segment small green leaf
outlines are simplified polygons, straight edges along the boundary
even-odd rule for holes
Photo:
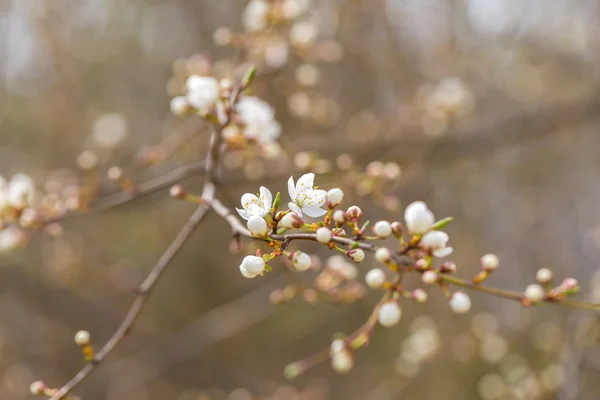
[[[257,70],[256,66],[252,65],[251,65],[245,73],[241,83],[243,88],[245,88],[249,86],[252,82],[256,76]]]
[[[273,204],[272,209],[274,213],[278,208],[280,203],[281,196],[281,193],[279,192],[278,191],[273,202]]]
[[[265,266],[265,270],[269,272],[273,271],[272,270],[271,267],[267,264]]]
[[[452,217],[448,217],[434,223],[433,228],[435,230],[439,230],[444,228],[445,227],[455,219]]]

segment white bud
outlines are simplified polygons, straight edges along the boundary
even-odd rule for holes
[[[332,208],[338,206],[343,200],[344,194],[342,190],[338,188],[332,188],[334,189],[330,189],[327,193],[327,201],[328,207]]]
[[[373,289],[377,289],[381,287],[385,282],[386,278],[384,271],[378,268],[371,269],[366,275],[365,279],[367,286]]]
[[[363,250],[359,249],[352,249],[347,252],[348,257],[353,261],[357,263],[359,263],[364,260],[365,256],[365,254]]]
[[[480,261],[482,269],[488,271],[492,271],[496,270],[499,265],[499,261],[498,257],[494,254],[487,254],[483,256],[482,256]]]
[[[544,290],[540,285],[536,284],[532,284],[528,286],[527,287],[524,293],[526,299],[530,300],[531,302],[536,303],[540,302],[544,297]]]
[[[443,249],[446,245],[450,237],[445,232],[437,231],[430,231],[423,235],[419,244],[421,248],[434,250],[439,249]]]
[[[422,279],[423,283],[429,284],[433,284],[437,282],[438,280],[438,273],[434,271],[430,270],[423,272]]]
[[[428,231],[432,228],[435,221],[433,213],[427,208],[426,204],[420,201],[418,201],[410,204],[405,211],[405,217],[406,225],[410,233],[422,234]]]
[[[340,339],[335,339],[332,343],[330,347],[330,354],[334,354],[339,353],[343,351],[345,351],[346,347],[344,340]]]
[[[351,355],[348,351],[343,351],[333,355],[331,359],[332,368],[339,373],[347,373],[352,369],[353,365],[353,359]]]
[[[333,219],[336,224],[341,225],[345,223],[346,221],[346,215],[344,211],[342,210],[335,210],[333,214]]]
[[[387,221],[380,221],[376,222],[373,228],[374,233],[375,233],[378,237],[383,238],[390,236],[392,233],[392,229],[391,224]]]
[[[184,198],[186,194],[182,186],[180,185],[175,185],[173,186],[172,186],[169,192],[170,196],[174,198]]]
[[[388,248],[382,247],[381,247],[376,250],[375,255],[375,259],[380,263],[384,264],[388,263],[391,259],[391,252]]]
[[[12,206],[18,209],[22,209],[32,204],[35,193],[35,186],[32,178],[25,174],[19,173],[12,177],[8,186],[8,190],[6,194],[8,203]]]
[[[215,78],[207,76],[192,75],[186,80],[187,96],[187,102],[198,109],[204,108],[212,104],[219,97],[219,86],[218,82]]]
[[[385,327],[390,327],[397,324],[401,320],[402,312],[397,302],[391,301],[383,304],[380,308],[378,312],[378,320],[381,325]]]
[[[294,268],[300,271],[305,271],[309,269],[311,267],[312,263],[311,257],[308,254],[301,251],[296,251],[292,256],[292,261]]]
[[[325,243],[325,244],[330,242],[332,237],[332,231],[325,227],[322,227],[316,230],[316,240],[321,243]]]
[[[411,296],[415,302],[419,303],[423,303],[428,299],[428,295],[426,291],[424,290],[419,288],[412,291]]]
[[[262,257],[254,256],[250,255],[245,257],[240,265],[240,270],[243,276],[249,278],[253,278],[258,275],[263,271],[265,267],[265,263]]]
[[[75,343],[81,346],[88,345],[90,340],[90,336],[89,332],[84,330],[80,330],[75,334],[74,339]]]
[[[178,96],[171,99],[170,105],[170,109],[173,114],[178,115],[184,115],[189,108],[189,104],[186,97],[184,96]]]
[[[357,221],[362,217],[363,213],[361,209],[357,206],[352,206],[347,209],[346,213],[346,217],[353,221]]]
[[[30,393],[33,395],[42,395],[46,389],[47,388],[46,384],[42,381],[34,381],[30,386]]]
[[[462,292],[458,291],[453,293],[449,301],[449,305],[453,312],[458,313],[456,314],[461,314],[465,313],[469,311],[471,307],[471,300],[469,296]]]
[[[282,227],[290,229],[291,228],[299,228],[303,225],[303,221],[296,213],[292,212],[287,212],[281,219],[279,223],[280,223]]]
[[[536,280],[541,283],[547,283],[551,281],[553,277],[553,274],[551,270],[547,268],[542,268],[537,271],[536,276]]]
[[[267,223],[263,217],[256,215],[249,217],[247,223],[247,227],[251,233],[258,235],[263,235],[267,233],[268,227]]]

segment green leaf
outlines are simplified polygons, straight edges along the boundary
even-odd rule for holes
[[[452,222],[455,219],[452,217],[448,217],[434,223],[433,228],[434,230],[438,230],[442,229]]]
[[[256,76],[257,70],[256,66],[255,65],[251,65],[245,73],[241,83],[243,88],[245,88],[249,86],[252,82]]]
[[[273,202],[273,204],[272,208],[273,212],[275,212],[279,206],[280,203],[281,193],[279,192],[278,191]]]

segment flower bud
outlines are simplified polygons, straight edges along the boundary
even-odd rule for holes
[[[170,106],[171,112],[176,115],[180,116],[185,114],[190,108],[190,106],[185,96],[177,96],[172,99],[171,98]]]
[[[392,229],[391,224],[387,221],[377,221],[373,227],[374,232],[378,237],[383,238],[390,236],[392,233]]]
[[[426,291],[422,289],[418,288],[418,289],[413,290],[410,295],[413,300],[418,303],[423,303],[427,301],[428,297],[428,295]]]
[[[422,278],[423,283],[429,284],[433,284],[437,282],[439,277],[438,278],[438,273],[432,270],[428,270],[423,273]]]
[[[358,220],[362,217],[363,213],[361,209],[357,206],[352,206],[347,209],[346,213],[346,217],[352,221],[353,222],[358,222]]]
[[[381,287],[385,283],[386,277],[384,271],[378,268],[371,269],[366,275],[365,279],[367,286],[373,289],[377,289]]]
[[[379,263],[384,264],[388,263],[391,259],[392,254],[390,250],[389,249],[384,247],[381,247],[376,250],[375,254],[375,258]]]
[[[301,251],[297,251],[293,253],[292,257],[292,261],[294,268],[300,271],[304,271],[308,270],[311,266],[312,264],[312,260],[310,256],[308,254]]]
[[[90,340],[90,336],[89,332],[84,330],[80,330],[75,334],[74,339],[75,343],[81,346],[88,345]]]
[[[30,393],[33,395],[42,395],[45,393],[44,392],[47,388],[46,384],[42,381],[34,381],[30,386]]]
[[[250,255],[245,257],[240,265],[240,271],[244,277],[249,278],[253,278],[261,273],[265,268],[265,263],[262,257],[254,256]]]
[[[333,355],[342,352],[346,350],[346,345],[343,339],[336,339],[331,343],[330,350],[330,354]]]
[[[253,215],[248,219],[247,223],[247,227],[249,231],[253,234],[258,235],[265,235],[268,231],[268,227],[267,223],[263,217],[257,215]]]
[[[353,261],[357,263],[359,263],[364,260],[365,255],[364,251],[361,249],[352,249],[348,251],[347,252],[347,256]]]
[[[456,314],[461,314],[465,313],[469,311],[471,307],[471,301],[470,297],[461,291],[456,291],[458,292],[453,293],[449,301],[449,305],[453,312],[458,313]]]
[[[351,355],[348,351],[345,351],[334,354],[331,359],[332,368],[339,373],[347,373],[352,369],[353,365],[353,359]]]
[[[544,290],[540,285],[536,284],[532,284],[528,286],[527,287],[524,293],[525,298],[533,303],[537,303],[543,300],[544,296]]]
[[[578,282],[576,279],[572,278],[565,278],[562,283],[561,286],[564,290],[569,291],[577,291],[579,288]]]
[[[492,271],[496,270],[499,265],[499,261],[498,257],[494,254],[486,254],[480,259],[482,269],[489,272]]]
[[[536,276],[536,280],[541,283],[550,283],[553,277],[553,274],[551,270],[547,268],[542,268],[537,271]]]
[[[454,273],[457,271],[457,267],[455,263],[451,261],[447,261],[441,264],[439,269],[441,273]]]
[[[346,221],[346,215],[344,211],[342,210],[336,210],[333,214],[333,220],[337,225],[341,225],[345,223]]]
[[[334,189],[330,189],[327,193],[327,204],[329,208],[333,208],[339,205],[343,200],[344,194],[342,190],[338,188],[332,188]]]
[[[169,193],[171,197],[179,199],[185,198],[186,194],[182,186],[180,185],[175,185],[173,186],[172,186]]]
[[[396,221],[391,223],[392,232],[397,238],[402,237],[403,231],[402,225],[400,222]]]
[[[429,210],[424,202],[418,201],[410,204],[405,211],[405,219],[407,227],[410,233],[419,234],[423,234],[432,229],[435,219],[433,213]]]
[[[333,228],[332,231],[332,235],[338,237],[346,237],[346,233],[344,229],[339,227],[337,228]]]
[[[296,213],[292,212],[287,212],[281,219],[279,223],[282,227],[287,228],[301,228],[304,222],[303,221]]]
[[[420,258],[422,259],[418,259],[415,263],[415,268],[420,271],[424,271],[430,268],[430,261],[424,258]]]
[[[382,326],[386,327],[390,327],[397,324],[400,320],[402,315],[401,309],[396,301],[390,301],[381,305],[381,306],[378,312],[378,321]]]
[[[316,240],[321,243],[325,244],[330,242],[332,237],[332,233],[331,230],[325,227],[322,227],[316,230]]]

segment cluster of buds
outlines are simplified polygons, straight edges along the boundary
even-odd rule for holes
[[[0,175],[0,252],[4,252],[9,251],[23,245],[27,242],[27,234],[25,230],[36,227],[41,223],[42,214],[38,205],[40,202],[32,178],[25,174],[19,173],[14,175],[9,181]]]
[[[578,293],[580,288],[579,284],[575,278],[565,278],[560,285],[556,286],[553,285],[553,272],[547,268],[543,268],[537,271],[536,276],[537,283],[528,285],[523,294],[522,304],[526,306],[535,305],[543,301],[559,301],[571,295]]]
[[[345,373],[349,372],[352,368],[354,363],[353,356],[350,350],[343,339],[337,339],[332,342],[330,347],[330,351],[331,363],[333,369],[337,372],[341,373]]]

